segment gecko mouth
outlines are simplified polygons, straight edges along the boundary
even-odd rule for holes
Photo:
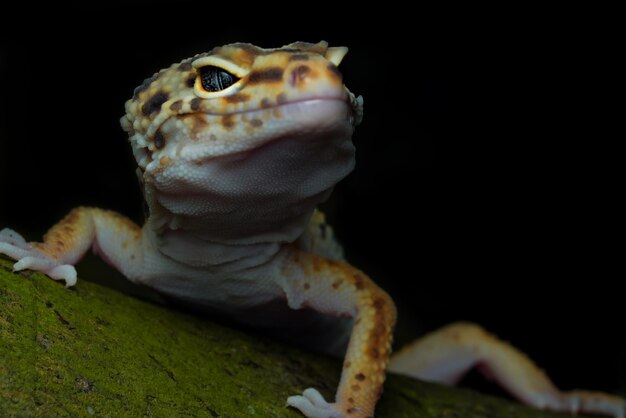
[[[240,156],[245,153],[275,142],[290,139],[300,139],[306,142],[333,136],[339,136],[349,140],[355,125],[359,123],[362,110],[362,99],[350,95],[342,97],[315,97],[291,101],[268,107],[224,114],[216,114],[209,112],[199,112],[182,116],[182,118],[194,118],[194,126],[198,127],[196,131],[182,137],[180,133],[170,130],[167,122],[163,124],[162,131],[165,135],[176,135],[176,157],[197,163],[216,158]],[[210,129],[213,125],[218,125],[218,130]]]
[[[323,123],[327,121],[348,121],[353,127],[355,123],[354,112],[349,102],[342,98],[330,97],[317,97],[292,101],[264,109],[252,110],[245,113],[251,116],[258,114],[267,110],[271,111],[272,116],[268,122],[271,123],[284,119],[297,126],[308,123]]]
[[[282,102],[276,104],[248,109],[225,112],[202,111],[194,112],[182,113],[177,116],[196,115],[205,115],[211,117],[231,117],[243,115],[249,115],[251,118],[260,113],[271,111],[279,111],[282,109],[287,109],[294,106],[306,106],[309,104],[328,102],[343,102],[348,108],[350,113],[349,117],[352,125],[355,126],[361,123],[363,110],[363,100],[362,96],[356,96],[348,91],[341,95],[335,96],[331,95],[325,96],[317,96],[305,98]]]

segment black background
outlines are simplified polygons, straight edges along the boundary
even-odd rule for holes
[[[141,202],[130,149],[118,122],[124,103],[144,78],[171,63],[228,42],[243,41],[270,48],[299,40],[349,46],[350,52],[340,66],[350,90],[365,97],[365,119],[354,135],[357,151],[357,169],[340,184],[325,207],[351,262],[362,269],[390,292],[399,304],[398,342],[402,343],[428,330],[455,320],[474,320],[526,351],[565,388],[626,389],[626,340],[624,329],[623,269],[618,264],[617,202],[621,189],[618,176],[617,150],[591,117],[597,104],[590,97],[601,81],[582,67],[590,62],[579,53],[589,48],[588,30],[581,24],[549,30],[561,15],[538,20],[521,18],[510,10],[494,19],[442,14],[382,10],[362,18],[353,10],[338,12],[330,5],[301,5],[282,17],[269,10],[256,11],[183,2],[142,7],[119,4],[89,11],[79,7],[56,11],[54,17],[26,21],[18,30],[1,36],[0,54],[0,227],[9,226],[34,240],[75,205],[92,205],[117,210],[141,223]],[[83,277],[111,277],[101,263]]]

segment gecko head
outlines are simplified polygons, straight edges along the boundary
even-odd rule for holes
[[[127,131],[139,166],[144,170],[164,170],[165,166],[176,162],[201,164],[214,159],[240,156],[277,141],[298,139],[303,152],[318,139],[339,137],[350,140],[353,129],[362,118],[362,99],[354,96],[344,85],[338,66],[347,52],[346,47],[329,47],[325,41],[315,44],[297,42],[280,48],[264,49],[249,44],[237,43],[215,48],[211,51],[183,61],[159,72],[147,79],[135,91],[133,98],[126,102],[126,114],[121,120],[123,128]],[[335,145],[330,141],[326,153]]]
[[[264,49],[248,44],[229,44],[185,60],[155,74],[136,89],[133,98],[126,102],[126,115],[121,119],[122,127],[127,131],[139,168],[145,195],[158,200],[158,207],[170,213],[201,217],[217,211],[232,213],[243,207],[258,206],[267,212],[263,218],[267,220],[281,213],[301,214],[303,220],[314,206],[326,197],[334,185],[351,171],[354,165],[354,147],[350,136],[362,117],[362,98],[354,96],[345,86],[338,66],[347,52],[345,47],[329,47],[325,41],[315,44],[298,42],[274,49]],[[157,202],[147,201],[150,208],[155,209]],[[243,214],[237,222],[245,222]]]

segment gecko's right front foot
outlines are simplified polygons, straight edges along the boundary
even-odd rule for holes
[[[312,388],[310,388],[305,390],[301,396],[290,396],[287,401],[287,405],[295,408],[301,411],[307,418],[345,418],[345,415],[338,410],[336,404],[327,402],[319,392]]]
[[[31,244],[25,241],[19,233],[7,228],[0,231],[0,253],[17,260],[13,267],[14,271],[19,271],[28,269],[42,272],[54,280],[64,280],[67,286],[73,286],[77,280],[77,274],[74,266],[67,264],[63,264],[58,260],[38,250]]]

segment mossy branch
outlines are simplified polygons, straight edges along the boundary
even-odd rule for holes
[[[341,369],[341,361],[319,356],[222,326],[194,316],[134,298],[81,279],[75,288],[67,289],[40,274],[11,272],[11,262],[0,258],[0,415],[4,417],[98,416],[107,417],[302,417],[297,411],[285,407],[286,398],[308,387],[317,387],[328,399],[332,399]],[[377,412],[377,418],[436,418],[445,417],[482,418],[555,418],[569,416],[534,410],[515,403],[470,391],[426,383],[400,376],[389,375]]]

